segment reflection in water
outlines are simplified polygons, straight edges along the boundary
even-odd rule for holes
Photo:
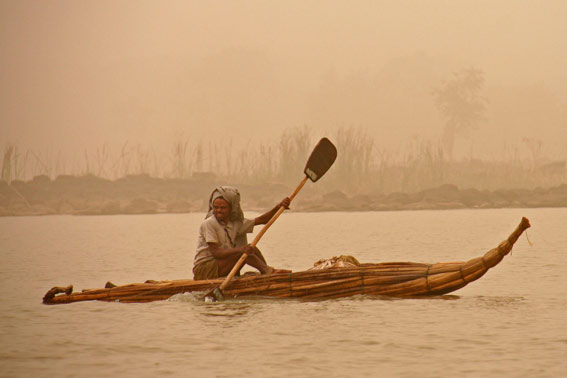
[[[236,318],[248,315],[251,309],[257,310],[261,307],[249,302],[255,302],[239,299],[228,299],[224,301],[214,302],[207,302],[203,300],[203,293],[195,292],[175,295],[168,299],[168,301],[175,302],[185,302],[194,305],[199,314],[205,317],[219,317]]]
[[[362,299],[370,299],[386,301],[400,301],[417,300],[428,301],[433,300],[431,301],[440,300],[457,300],[461,298],[459,295],[447,294],[446,295],[426,296],[421,296],[399,297],[395,297],[380,295],[363,295],[359,297]],[[354,298],[353,296],[349,298]]]
[[[202,315],[212,317],[227,317],[231,318],[236,317],[243,316],[248,314],[251,308],[250,304],[244,303],[237,303],[218,302],[214,303],[209,303],[204,306],[206,310],[202,312]]]
[[[512,307],[517,307],[525,303],[525,298],[517,296],[506,297],[500,296],[480,296],[476,298],[476,306],[485,308],[492,309],[503,307],[511,308]]]

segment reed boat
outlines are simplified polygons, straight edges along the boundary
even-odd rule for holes
[[[243,276],[233,279],[223,291],[225,298],[258,296],[280,298],[327,299],[359,295],[374,295],[398,297],[412,297],[437,296],[453,292],[480,278],[490,269],[499,264],[510,251],[520,236],[531,225],[525,216],[508,238],[482,256],[463,262],[436,263],[432,264],[405,262],[368,263],[339,266],[288,273]],[[106,288],[85,290],[81,292],[73,292],[73,286],[55,287],[48,291],[43,298],[44,304],[61,304],[92,300],[131,303],[138,303],[165,300],[176,294],[209,292],[223,283],[223,278],[212,280],[199,280],[149,281],[120,286],[107,283]]]

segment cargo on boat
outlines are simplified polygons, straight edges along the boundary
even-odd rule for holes
[[[228,298],[257,296],[283,298],[327,299],[344,297],[363,294],[402,297],[436,296],[453,292],[480,278],[490,269],[498,264],[508,254],[519,237],[530,225],[528,218],[523,218],[519,225],[505,240],[482,256],[463,262],[436,263],[432,264],[406,262],[366,263],[360,264],[354,259],[347,259],[347,263],[333,266],[290,273],[259,275],[246,275],[233,279],[223,291],[223,295]],[[209,292],[220,285],[224,279],[220,278],[213,280],[198,280],[150,281],[119,286],[108,283],[105,288],[86,290],[74,293],[72,285],[65,287],[55,287],[48,291],[43,298],[44,304],[60,304],[91,300],[136,303],[164,300],[181,293]]]

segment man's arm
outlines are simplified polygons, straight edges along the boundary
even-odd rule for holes
[[[233,248],[224,248],[220,247],[217,243],[207,243],[209,247],[209,250],[214,258],[218,260],[221,260],[229,258],[235,255],[241,256],[244,253],[251,255],[255,254],[255,248],[253,248],[249,245]]]
[[[270,219],[274,216],[279,209],[282,205],[285,209],[289,209],[289,208],[291,201],[288,197],[286,197],[272,209],[264,214],[260,216],[255,218],[254,223],[256,225],[264,224],[268,223]]]

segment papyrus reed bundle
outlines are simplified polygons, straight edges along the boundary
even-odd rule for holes
[[[521,222],[508,238],[482,256],[465,262],[459,262],[428,264],[405,262],[399,262],[372,264],[362,264],[358,267],[346,268],[333,268],[281,274],[245,276],[234,280],[224,291],[225,297],[263,296],[281,298],[327,299],[363,294],[405,297],[440,295],[452,292],[483,276],[488,270],[496,265],[508,254],[519,237],[530,225],[527,218],[523,218]],[[220,285],[223,279],[194,281],[190,280],[181,280],[157,282],[153,281],[128,285],[88,290],[78,293],[72,293],[72,286],[52,288],[43,298],[45,304],[59,304],[90,300],[133,302],[147,302],[167,299],[176,294],[190,292],[207,292]]]

